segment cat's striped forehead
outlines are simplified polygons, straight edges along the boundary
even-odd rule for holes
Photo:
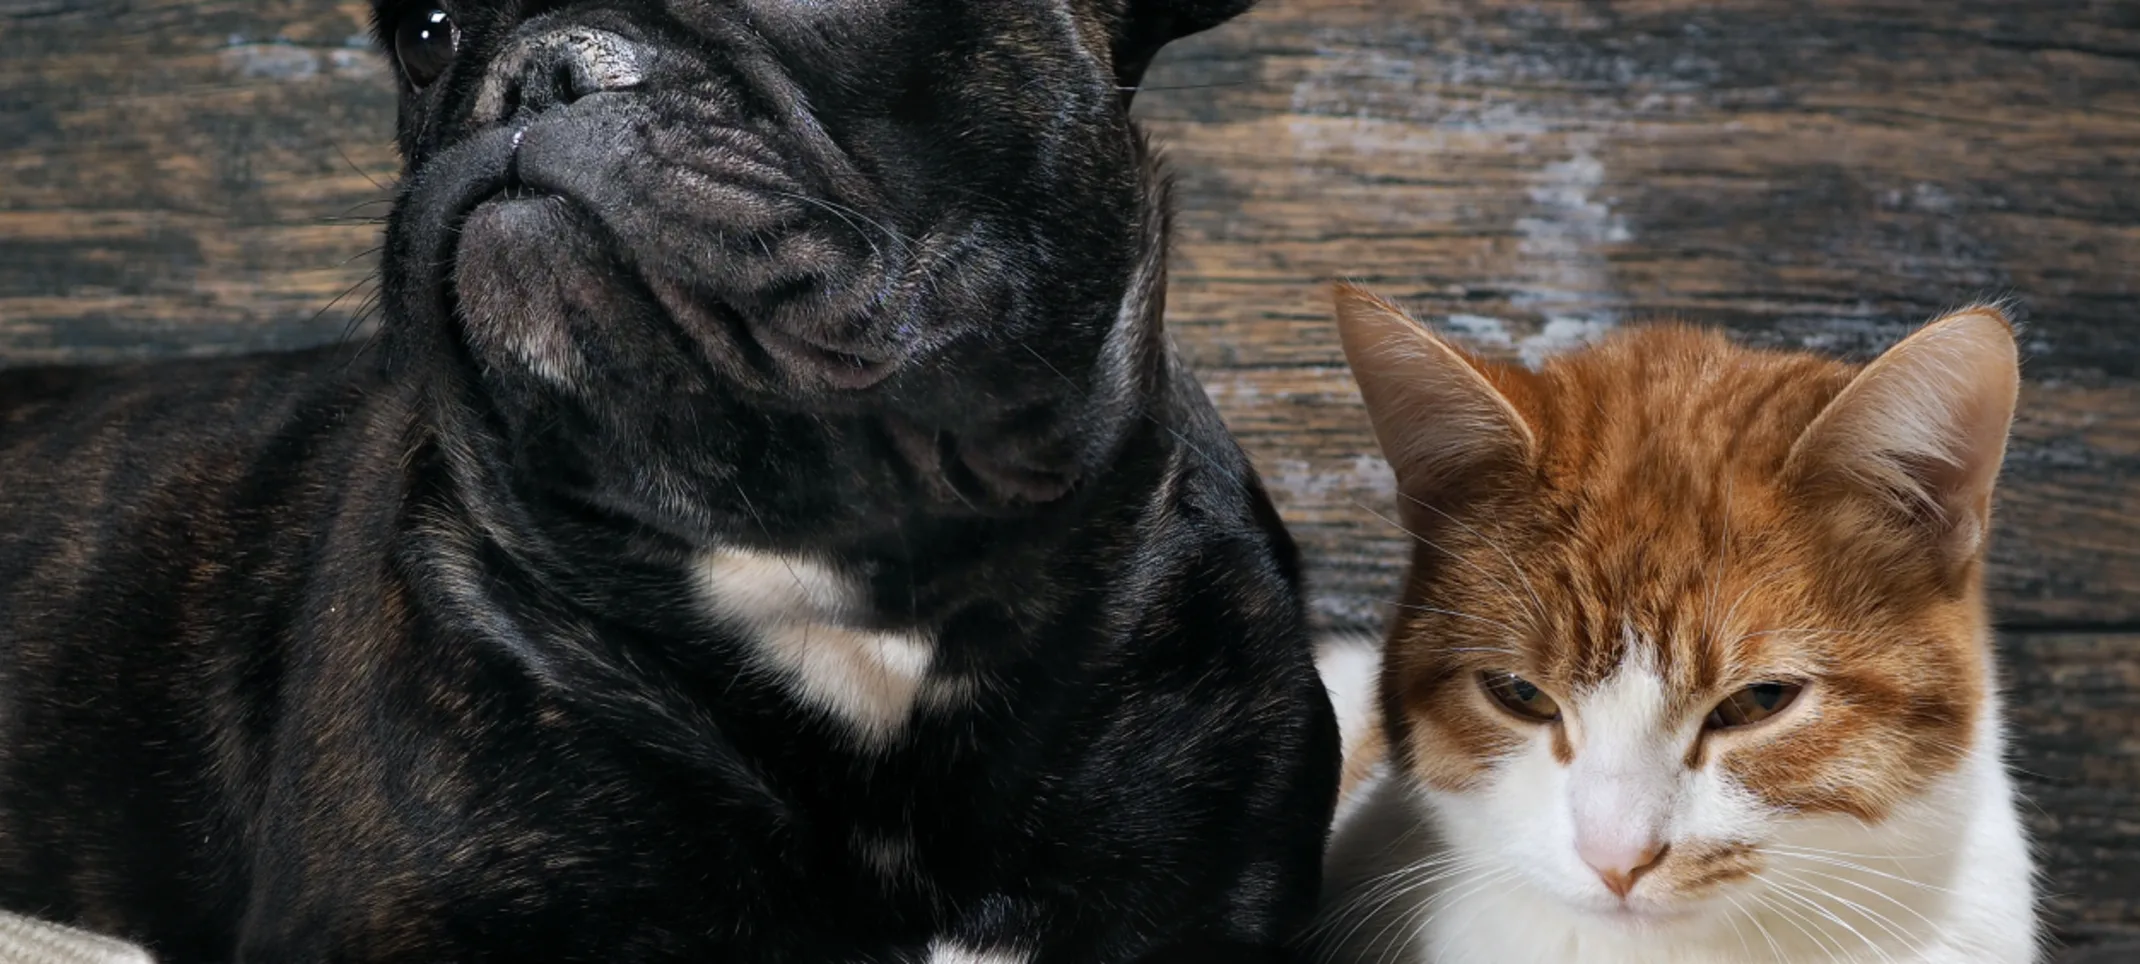
[[[1667,326],[1640,329],[1584,352],[1554,360],[1539,372],[1491,369],[1490,376],[1536,435],[1538,466],[1517,485],[1472,507],[1473,524],[1455,518],[1434,537],[1456,560],[1420,567],[1485,596],[1518,586],[1529,603],[1510,612],[1531,669],[1573,688],[1592,688],[1637,655],[1664,674],[1677,690],[1715,686],[1736,665],[1771,653],[1770,637],[1747,635],[1776,608],[1802,609],[1817,580],[1807,578],[1808,534],[1774,481],[1795,439],[1851,376],[1850,367],[1811,357],[1744,351],[1711,332]]]
[[[1804,672],[1808,637],[1828,628],[1817,613],[1827,610],[1819,548],[1766,505],[1774,496],[1749,484],[1741,499],[1725,497],[1713,501],[1689,490],[1592,501],[1575,511],[1546,497],[1532,511],[1543,517],[1519,553],[1511,553],[1509,578],[1535,589],[1538,597],[1508,614],[1525,669],[1570,691],[1591,690],[1633,662],[1652,668],[1677,693],[1690,699],[1755,676]],[[1466,585],[1473,595],[1487,586]]]
[[[1387,694],[1420,775],[1448,787],[1468,785],[1523,738],[1476,691],[1480,674],[1517,673],[1565,701],[1579,701],[1633,665],[1660,678],[1664,717],[1695,721],[1735,688],[1776,679],[1816,681],[1824,694],[1818,722],[1728,761],[1756,792],[1782,807],[1875,815],[1960,757],[1986,683],[1976,598],[1958,598],[1915,557],[1865,545],[1850,516],[1784,486],[1780,477],[1795,442],[1855,373],[1854,367],[1808,356],[1749,351],[1711,333],[1667,327],[1636,331],[1533,372],[1495,367],[1483,372],[1534,433],[1535,464],[1461,504],[1408,506],[1407,525],[1421,537],[1391,645]],[[1558,737],[1557,754],[1580,748]]]
[[[1811,614],[1827,608],[1855,609],[1858,572],[1829,545],[1819,509],[1782,490],[1779,477],[1794,442],[1855,373],[1848,365],[1813,356],[1745,350],[1710,330],[1653,325],[1631,331],[1586,351],[1553,360],[1537,373],[1507,371],[1502,389],[1537,437],[1538,461],[1526,484],[1476,508],[1489,530],[1521,523],[1520,552],[1501,559],[1540,597],[1524,610],[1536,666],[1576,687],[1595,686],[1629,659],[1631,645],[1655,650],[1644,655],[1677,689],[1714,687],[1741,665],[1786,659],[1803,646],[1782,646],[1785,629],[1824,629]],[[1457,551],[1502,551],[1480,537]],[[1884,600],[1892,601],[1895,584],[1881,584]]]

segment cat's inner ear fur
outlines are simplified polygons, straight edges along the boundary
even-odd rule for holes
[[[1407,514],[1415,507],[1444,508],[1504,472],[1532,465],[1537,444],[1532,428],[1488,374],[1515,375],[1472,356],[1417,323],[1396,306],[1356,286],[1341,283],[1334,292],[1340,340],[1383,453],[1392,466]]]
[[[1880,501],[1898,519],[1928,536],[1950,574],[1976,559],[1984,546],[1994,485],[2003,459],[2019,385],[2018,356],[2010,322],[1995,308],[1977,307],[1947,315],[1919,330],[1874,361],[1834,398],[1794,443],[1786,465],[1786,477],[1811,485],[1841,484]]]

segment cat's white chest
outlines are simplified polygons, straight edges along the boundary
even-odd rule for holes
[[[955,680],[930,675],[937,646],[933,635],[924,631],[888,631],[863,625],[868,603],[862,586],[854,578],[812,558],[722,548],[703,554],[697,562],[697,589],[709,615],[725,627],[741,634],[749,644],[749,658],[756,669],[779,678],[797,701],[840,722],[857,745],[879,748],[897,739],[918,707],[940,705],[960,697],[964,688]]]

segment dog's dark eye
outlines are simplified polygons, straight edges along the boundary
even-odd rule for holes
[[[403,15],[395,31],[395,53],[411,83],[420,89],[435,81],[444,71],[455,54],[459,38],[458,29],[444,11],[436,8],[418,8]]]
[[[1535,722],[1550,722],[1559,718],[1560,710],[1555,700],[1529,681],[1512,674],[1502,673],[1486,673],[1481,676],[1481,686],[1498,704],[1520,718]]]
[[[1727,729],[1748,726],[1770,718],[1789,706],[1803,690],[1802,684],[1778,682],[1763,682],[1746,686],[1727,697],[1714,708],[1704,723],[1710,729]]]

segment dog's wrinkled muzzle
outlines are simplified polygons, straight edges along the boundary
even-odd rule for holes
[[[779,394],[869,389],[893,374],[916,347],[913,324],[928,279],[907,266],[916,249],[851,204],[825,197],[807,152],[747,113],[734,80],[706,70],[657,73],[657,54],[611,31],[565,25],[521,40],[493,61],[468,119],[480,132],[424,163],[406,204],[418,248],[437,253],[402,294],[430,316],[458,322],[477,354],[568,388],[608,316],[623,324],[654,317],[679,327],[707,363],[738,387]]]

